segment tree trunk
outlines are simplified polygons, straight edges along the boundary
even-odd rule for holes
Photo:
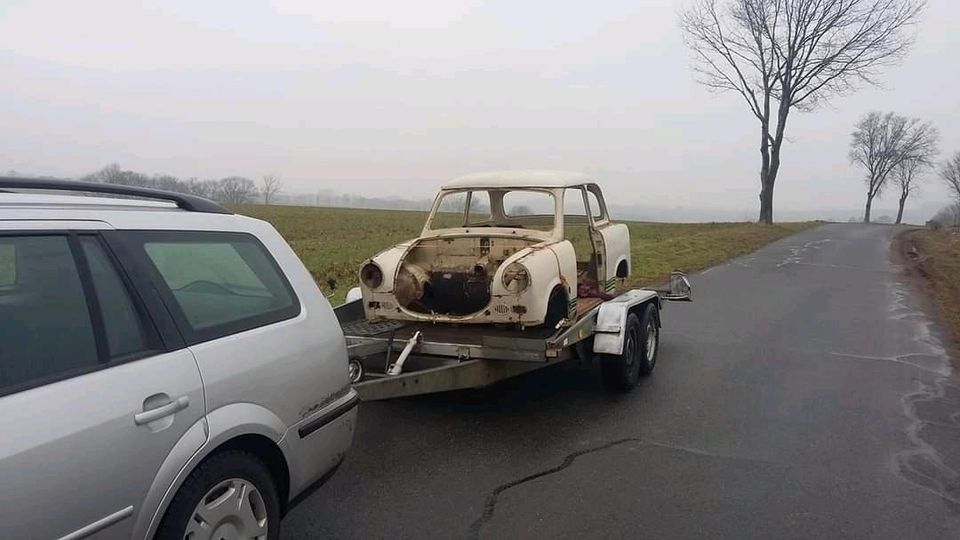
[[[773,223],[773,184],[771,182],[763,184],[760,195],[760,210],[759,223],[768,225]]]
[[[769,124],[766,122],[761,122],[761,144],[760,151],[762,160],[761,165],[760,177],[761,189],[759,196],[760,202],[760,212],[758,222],[762,224],[772,222],[772,197],[769,197],[767,187],[770,170],[769,131]]]
[[[760,212],[759,222],[768,225],[773,223],[773,198],[775,184],[780,164],[780,155],[785,127],[790,108],[788,102],[781,100],[778,109],[775,135],[771,137],[769,133],[769,122],[762,122],[762,140],[761,151],[763,158],[763,167],[761,173]],[[782,95],[789,95],[789,88],[784,87]],[[765,103],[765,113],[769,114],[769,103]]]
[[[901,197],[899,201],[899,208],[897,216],[895,223],[897,224],[901,224],[905,203],[907,197],[904,193]]]
[[[868,195],[865,207],[864,218],[864,223],[870,223],[871,216],[872,196],[868,194]]]
[[[764,126],[762,135],[763,139],[761,147],[762,161],[762,165],[760,177],[761,182],[759,223],[768,225],[773,223],[773,197],[776,178],[780,163],[779,156],[780,145],[775,141],[771,144],[768,137],[766,126]]]

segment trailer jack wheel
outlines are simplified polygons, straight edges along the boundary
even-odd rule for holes
[[[658,351],[659,331],[655,305],[647,304],[642,315],[638,317],[636,313],[629,313],[626,323],[623,349],[621,355],[600,355],[600,365],[604,384],[608,390],[619,392],[629,392],[636,386],[641,376],[650,375],[655,365]]]

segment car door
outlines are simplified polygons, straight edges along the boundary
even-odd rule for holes
[[[629,276],[631,268],[631,247],[628,227],[623,223],[611,223],[600,188],[593,184],[588,184],[585,188],[585,203],[589,211],[591,227],[591,235],[599,255],[599,280],[604,291],[609,293],[614,291],[617,286],[617,279]]]
[[[203,421],[203,395],[197,363],[187,348],[172,346],[157,329],[143,296],[137,293],[91,222],[0,222],[0,434],[0,538],[127,538],[158,468],[191,426]],[[196,436],[183,447],[188,454],[199,449],[205,438]]]

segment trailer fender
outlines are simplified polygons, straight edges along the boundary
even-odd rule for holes
[[[659,298],[655,291],[640,289],[632,289],[613,299],[603,303],[598,311],[595,329],[595,336],[593,346],[593,353],[618,355],[622,354],[627,316],[635,308],[648,302],[658,302]]]

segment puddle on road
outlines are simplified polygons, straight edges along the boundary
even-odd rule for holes
[[[822,240],[809,241],[798,247],[790,248],[789,252],[785,258],[775,266],[779,268],[791,263],[795,264],[803,261],[803,257],[810,249],[820,249],[823,244],[831,242],[831,238],[821,239]]]

